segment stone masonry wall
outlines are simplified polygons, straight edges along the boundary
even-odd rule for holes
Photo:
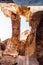
[[[12,37],[14,37],[18,39],[20,38],[20,19],[19,15],[18,15],[14,13],[13,12],[11,16],[12,24]]]

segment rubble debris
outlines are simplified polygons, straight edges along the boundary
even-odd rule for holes
[[[1,60],[0,59],[0,64],[3,65],[12,65],[16,63],[16,58],[15,58],[11,56],[3,56]]]

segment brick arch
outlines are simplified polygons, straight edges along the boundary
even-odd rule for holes
[[[18,6],[18,9],[16,13],[12,12],[11,13],[12,26],[12,36],[14,37],[18,37],[16,38],[20,37],[20,15],[22,15],[26,17],[26,21],[27,19],[29,22],[29,18],[31,14],[30,7],[24,6]],[[18,31],[17,32],[17,30],[18,30]],[[15,31],[15,32],[14,33],[14,31]],[[18,34],[18,35],[17,36],[17,34]]]

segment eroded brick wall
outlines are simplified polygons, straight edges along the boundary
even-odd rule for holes
[[[11,17],[12,23],[12,37],[18,38],[16,39],[19,40],[20,38],[20,18],[18,14],[12,13]]]

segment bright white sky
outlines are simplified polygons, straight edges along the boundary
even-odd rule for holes
[[[12,28],[11,19],[5,16],[1,10],[0,8],[0,38],[2,42],[4,40],[11,37],[12,35]]]
[[[0,10],[0,38],[2,42],[4,40],[11,37],[12,35],[12,23],[11,25],[12,22],[10,18],[6,17],[2,11],[1,12],[1,7]],[[20,29],[21,33],[25,31],[25,30],[29,30],[30,29],[29,24],[30,23],[26,22],[26,18],[24,16],[20,16],[21,18],[21,25]]]

